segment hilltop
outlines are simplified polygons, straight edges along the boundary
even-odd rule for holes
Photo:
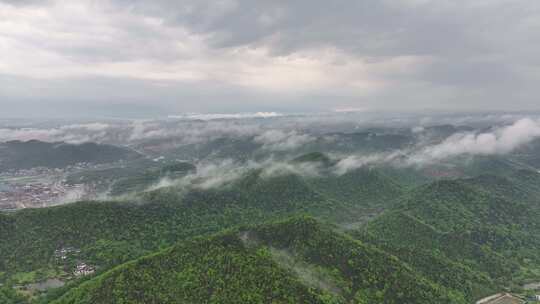
[[[140,193],[121,201],[85,201],[51,208],[27,209],[0,215],[0,281],[6,284],[24,284],[49,277],[59,277],[70,282],[65,288],[47,294],[62,303],[81,303],[111,299],[139,299],[162,301],[172,299],[231,302],[234,294],[263,303],[270,297],[286,302],[335,303],[379,302],[382,297],[393,303],[450,303],[469,303],[481,297],[537,279],[540,239],[538,173],[522,169],[507,170],[504,175],[484,175],[446,180],[425,181],[415,188],[387,170],[375,166],[356,169],[340,175],[334,173],[332,160],[323,153],[309,153],[292,160],[291,165],[317,164],[321,173],[312,175],[289,172],[268,173],[262,169],[247,170],[236,179],[214,187],[196,183],[182,187],[170,186]],[[183,161],[162,166],[157,164],[148,171],[159,177],[168,176],[182,178],[196,167]],[[146,187],[145,173],[134,172],[123,177],[127,185]],[[74,266],[89,265],[97,272],[79,281],[73,274]],[[296,217],[286,221],[274,221],[304,213],[317,218]],[[192,287],[201,284],[211,286],[209,291]],[[68,252],[65,260],[59,257],[59,252]],[[253,227],[262,221],[272,223]],[[210,270],[213,279],[204,276]],[[178,285],[178,281],[187,281],[186,285]]]
[[[466,303],[460,296],[449,291],[424,278],[390,255],[334,231],[311,218],[299,217],[276,223],[253,227],[246,227],[206,238],[188,240],[156,254],[150,255],[117,267],[71,290],[52,303],[60,304],[75,303],[116,303],[120,302],[141,303],[210,303],[369,303],[383,301],[387,303]]]
[[[527,270],[535,269],[540,258],[535,249],[540,243],[538,235],[540,223],[535,205],[523,204],[523,197],[534,199],[534,192],[514,192],[518,187],[505,178],[493,176],[481,176],[473,179],[461,179],[449,181],[438,181],[418,188],[410,192],[402,198],[401,202],[372,221],[356,233],[359,238],[375,245],[399,257],[435,281],[446,286],[452,286],[465,292],[470,299],[478,298],[496,286],[512,287],[516,283],[534,273]],[[496,187],[499,191],[486,191]]]

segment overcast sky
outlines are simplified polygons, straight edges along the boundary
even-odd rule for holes
[[[211,112],[216,113],[270,111],[287,112],[329,111],[348,109],[371,110],[517,110],[540,109],[540,0],[362,0],[358,1],[298,0],[146,0],[66,0],[62,1],[0,0],[0,116],[56,116],[80,114],[89,115],[133,116],[177,114],[183,112]]]

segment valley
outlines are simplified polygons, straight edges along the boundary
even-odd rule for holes
[[[376,135],[357,137],[333,132],[332,137],[359,140],[362,144],[348,143],[345,155],[342,146],[321,141],[314,147],[303,146],[289,152],[275,154],[262,146],[250,146],[250,159],[245,160],[245,141],[254,140],[251,136],[228,146],[229,151],[240,152],[218,157],[213,151],[223,151],[211,141],[201,154],[183,154],[177,149],[155,150],[150,154],[96,163],[75,163],[61,168],[33,167],[2,172],[2,195],[17,204],[5,204],[0,215],[0,297],[16,303],[166,303],[205,302],[236,303],[240,299],[245,302],[264,303],[269,300],[291,303],[472,303],[488,297],[485,303],[509,303],[534,296],[540,276],[540,192],[540,175],[529,160],[535,152],[501,155],[457,157],[420,165],[405,165],[414,155],[400,154],[396,156],[389,151],[415,145],[412,137],[396,145],[367,145]],[[67,193],[80,191],[71,200],[60,198]],[[435,144],[446,139],[433,136]]]
[[[540,304],[540,0],[371,0],[349,1],[299,0],[291,1],[207,0],[0,0],[0,304]]]

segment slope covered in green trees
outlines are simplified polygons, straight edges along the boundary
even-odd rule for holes
[[[110,195],[115,196],[132,193],[143,192],[163,179],[166,178],[171,180],[180,178],[188,174],[196,171],[196,167],[192,164],[185,162],[174,162],[176,163],[167,164],[161,167],[148,169],[141,172],[137,172],[125,177],[122,177],[112,183],[109,191]]]
[[[328,198],[315,191],[298,175],[283,175],[272,177],[262,177],[259,172],[253,172],[230,185],[218,188],[204,189],[194,188],[188,191],[181,191],[175,188],[164,188],[144,194],[134,201],[82,202],[49,208],[21,210],[13,213],[0,214],[0,261],[0,271],[5,273],[0,279],[6,279],[15,273],[54,268],[56,267],[55,250],[70,247],[81,249],[80,257],[86,261],[99,266],[108,267],[169,245],[187,237],[215,232],[234,225],[256,222],[297,213],[306,213],[318,216],[336,218],[339,214],[348,215],[352,206]]]
[[[309,153],[292,160],[291,165],[315,165],[323,174],[306,176],[290,173],[269,174],[263,170],[251,170],[241,177],[218,187],[163,188],[144,193],[128,201],[86,202],[41,209],[28,209],[0,215],[0,283],[6,283],[2,296],[21,301],[6,286],[30,278],[44,278],[71,271],[74,265],[59,261],[54,252],[62,248],[79,248],[76,259],[97,267],[98,275],[84,283],[75,282],[50,296],[49,300],[65,293],[58,303],[100,303],[109,299],[137,300],[160,303],[173,298],[190,302],[205,302],[232,303],[235,294],[248,302],[310,303],[469,303],[483,296],[539,277],[540,219],[540,173],[521,169],[506,170],[502,176],[484,174],[470,178],[436,181],[412,188],[413,183],[399,184],[392,170],[360,168],[338,176],[333,169],[335,162],[322,153]],[[334,223],[340,229],[363,226],[351,233],[356,241],[308,218],[296,218],[289,221],[255,227],[249,226],[210,236],[225,229],[288,217],[297,214],[308,214]],[[192,170],[192,166],[180,164],[168,170],[156,169],[160,177]],[[148,185],[145,179],[139,184],[136,176],[125,175],[126,180],[132,178],[130,185]],[[204,290],[193,286],[210,286]]]
[[[163,251],[117,267],[71,290],[52,303],[62,304],[75,303],[320,303],[466,303],[460,295],[452,292],[424,278],[393,257],[368,245],[363,244],[318,223],[312,218],[299,217],[282,222],[251,228],[247,227],[206,238],[197,238],[181,243]]]
[[[23,304],[27,303],[26,299],[15,291],[15,290],[10,287],[1,287],[0,285],[0,303],[5,304]]]
[[[435,282],[464,291],[470,299],[475,299],[498,286],[511,286],[527,276],[523,270],[538,268],[540,255],[534,250],[540,245],[538,212],[531,203],[523,203],[525,198],[533,199],[534,194],[504,178],[491,176],[481,176],[476,178],[447,181],[439,181],[418,188],[407,194],[397,206],[378,217],[357,233],[358,237],[396,255]]]
[[[310,181],[315,189],[321,193],[336,200],[363,207],[382,208],[391,205],[398,197],[404,193],[403,187],[379,171],[374,169],[362,169],[364,168],[350,171],[341,175],[332,175],[311,179]]]

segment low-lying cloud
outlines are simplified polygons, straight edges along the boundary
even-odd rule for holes
[[[289,153],[293,157],[295,152],[305,151],[323,144],[326,153],[349,153],[340,157],[335,166],[335,173],[340,174],[368,165],[384,164],[398,166],[421,166],[463,155],[499,155],[509,153],[532,141],[540,136],[540,118],[533,116],[528,118],[515,114],[471,114],[463,116],[449,115],[432,116],[396,115],[376,115],[368,113],[282,116],[273,117],[272,113],[255,113],[256,116],[268,116],[264,119],[238,118],[199,120],[179,118],[144,120],[116,120],[51,125],[35,123],[16,127],[5,123],[0,129],[0,142],[12,140],[40,140],[50,142],[62,141],[72,143],[93,142],[129,145],[138,150],[161,153],[183,145],[207,143],[220,138],[239,139],[248,144],[248,149],[256,148],[258,159]],[[366,154],[339,151],[340,145],[347,145],[346,139],[339,139],[338,133],[360,132],[371,127],[387,128],[380,132],[401,132],[412,138],[407,148],[396,150]],[[472,126],[453,130],[475,130],[473,131],[460,131],[446,138],[447,134],[433,139],[422,137],[431,132],[439,131],[428,129],[434,122]],[[317,170],[282,164],[279,169],[273,161],[264,165],[273,164],[274,171],[297,170],[306,174],[311,174]],[[238,164],[223,164],[215,168],[230,168]],[[221,149],[219,141],[212,149]],[[341,140],[334,147],[331,140]],[[230,114],[236,117],[241,114]]]
[[[284,116],[285,115],[280,113],[274,112],[257,112],[253,113],[220,113],[210,114],[194,113],[190,113],[179,115],[169,115],[168,118],[179,119],[207,120],[230,119],[234,119],[257,118],[267,118]]]
[[[423,146],[420,141],[417,146],[402,150],[398,150],[390,152],[343,156],[337,163],[334,172],[339,175],[344,174],[352,170],[367,166],[382,165],[387,165],[401,167],[408,167],[412,166],[421,167],[452,159],[463,155],[474,156],[504,155],[512,152],[540,137],[540,121],[527,118],[522,118],[507,126],[496,128],[488,132],[463,132],[454,134],[444,140],[441,143]]]
[[[364,155],[350,155],[343,158],[339,160],[336,164],[334,168],[334,173],[338,175],[342,175],[346,173],[363,167],[375,165],[391,165],[393,166],[400,165],[400,160],[405,157],[404,152],[399,150],[394,152],[382,153],[376,153]]]
[[[320,176],[325,173],[325,169],[321,163],[315,162],[295,162],[276,160],[271,158],[260,161],[254,161],[252,160],[241,162],[231,159],[215,160],[199,162],[196,166],[196,171],[183,177],[177,179],[163,178],[146,190],[154,190],[165,187],[195,188],[198,189],[213,189],[223,187],[231,184],[241,179],[251,172],[258,171],[258,176],[263,179],[293,174],[305,177],[315,177]]]
[[[511,125],[496,129],[490,132],[474,133],[471,132],[454,134],[439,144],[425,147],[410,157],[408,161],[413,164],[422,163],[430,163],[462,155],[497,155],[506,154],[511,152],[523,145],[529,143],[540,136],[540,122],[528,118],[524,118],[517,121]]]
[[[106,123],[98,123],[78,124],[72,124],[51,128],[0,128],[0,142],[15,140],[25,141],[32,140],[37,140],[49,142],[53,142],[62,141],[71,143],[96,142],[100,142],[107,138],[109,131],[112,131],[113,126]]]
[[[304,145],[312,142],[316,140],[316,137],[308,134],[302,134],[296,131],[268,130],[254,138],[255,142],[262,144],[264,149],[275,151],[284,151],[297,149]]]

